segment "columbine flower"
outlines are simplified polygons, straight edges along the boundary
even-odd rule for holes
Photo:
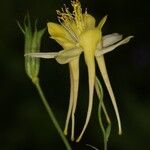
[[[95,22],[95,18],[86,12],[82,12],[81,3],[77,0],[73,0],[71,3],[73,7],[73,12],[71,13],[68,8],[65,7],[62,11],[57,11],[58,17],[60,24],[55,23],[51,22],[48,23],[48,31],[52,39],[56,40],[63,48],[63,50],[59,52],[41,53],[37,53],[27,54],[33,57],[47,58],[47,59],[51,58],[55,58],[59,64],[64,64],[69,63],[70,75],[70,80],[71,84],[70,91],[70,100],[65,127],[64,133],[67,134],[69,121],[71,117],[72,120],[71,139],[74,140],[75,116],[78,92],[79,80],[79,58],[81,53],[83,52],[88,71],[89,93],[89,102],[88,107],[87,114],[84,126],[79,136],[76,141],[80,141],[86,129],[90,119],[92,109],[93,101],[93,97],[95,77],[95,58],[97,62],[101,73],[112,101],[115,111],[117,117],[119,130],[119,134],[121,134],[121,126],[120,119],[116,102],[110,83],[107,72],[104,59],[104,54],[113,50],[120,45],[127,43],[133,36],[130,36],[122,40],[122,35],[115,33],[109,35],[103,36],[101,30],[106,20],[107,16],[104,17],[96,27]]]

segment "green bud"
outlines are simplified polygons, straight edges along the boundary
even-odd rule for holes
[[[32,28],[29,16],[28,14],[25,18],[24,24],[24,28],[23,29],[19,23],[18,24],[19,26],[24,35],[25,43],[24,47],[24,51],[25,55],[29,53],[36,53],[40,51],[41,40],[43,35],[45,31],[45,29],[42,29],[38,31],[37,28],[37,20],[35,23],[35,27],[33,32],[32,29]],[[39,58],[35,58],[27,56],[25,56],[25,69],[27,74],[32,81],[32,82],[36,82],[37,81],[40,67],[40,60]]]

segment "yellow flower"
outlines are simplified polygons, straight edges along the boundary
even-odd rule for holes
[[[121,134],[121,126],[120,119],[116,102],[110,83],[107,72],[104,59],[104,54],[113,50],[120,45],[127,43],[133,36],[130,36],[121,41],[122,35],[116,33],[104,36],[102,36],[101,30],[107,18],[107,16],[104,17],[96,27],[95,22],[95,18],[89,14],[88,14],[86,10],[83,14],[80,2],[77,0],[73,0],[71,3],[73,7],[73,12],[71,13],[68,8],[62,8],[62,11],[57,11],[58,17],[60,24],[50,22],[46,25],[48,26],[48,31],[51,36],[51,38],[58,42],[63,48],[63,50],[59,52],[41,53],[33,53],[28,55],[35,57],[46,58],[55,58],[59,64],[63,64],[68,63],[70,71],[70,80],[71,84],[70,89],[70,99],[65,128],[64,133],[67,134],[70,117],[72,120],[71,139],[74,140],[75,118],[75,114],[77,102],[79,82],[79,58],[81,53],[83,52],[88,71],[89,93],[89,101],[86,119],[82,130],[79,136],[76,141],[80,141],[86,129],[90,119],[92,109],[93,101],[93,97],[95,78],[95,57],[98,64],[101,73],[105,83],[113,104],[117,118],[118,122],[119,130],[119,134]]]

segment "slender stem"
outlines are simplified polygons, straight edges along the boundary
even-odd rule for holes
[[[101,109],[103,102],[101,98],[101,102],[100,100],[98,111],[99,121],[103,134],[104,138],[104,150],[107,150],[107,145],[106,132],[104,126],[102,122],[101,113]],[[105,109],[105,105],[103,108]],[[105,116],[107,114],[106,112]]]
[[[105,136],[105,130],[104,126],[102,122],[101,113],[101,109],[102,101],[99,102],[98,113],[98,117],[99,121],[103,134],[104,138]],[[105,137],[104,140],[105,141]],[[105,143],[106,142],[104,142],[104,143]]]
[[[104,139],[104,150],[107,150],[107,143],[108,145],[106,137],[106,132],[104,126],[102,122],[101,115],[101,109],[103,102],[101,101],[99,105],[98,111],[99,113],[98,114],[99,118],[99,122],[103,133]],[[106,112],[105,116],[107,114]],[[104,107],[105,109],[105,106]]]
[[[43,103],[47,111],[49,116],[53,123],[59,134],[67,149],[68,150],[72,150],[71,145],[70,147],[69,143],[66,138],[64,134],[63,133],[63,132],[56,119],[52,110],[47,101],[40,85],[39,81],[37,80],[33,82],[35,85],[37,89]]]
[[[101,85],[97,77],[96,76],[95,83],[95,87],[99,100],[100,100],[98,108],[98,117],[101,129],[102,129],[104,140],[104,150],[107,150],[108,138],[110,134],[109,132],[108,134],[108,128],[110,128],[111,124],[109,116],[105,107],[105,105],[103,101],[103,90]],[[103,111],[106,118],[106,120],[108,124],[107,128],[105,129],[104,125],[102,121],[101,112],[103,108]]]
[[[90,145],[91,144],[87,144],[85,145],[93,149],[94,150],[100,150],[94,146]]]
[[[104,103],[102,103],[102,108],[105,115],[106,119],[109,125],[111,122],[106,109]]]
[[[105,140],[104,138],[104,150],[107,150],[107,145],[108,145],[106,141]]]

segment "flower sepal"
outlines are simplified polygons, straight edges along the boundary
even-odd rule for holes
[[[58,52],[45,52],[41,53],[43,52],[39,53],[28,53],[24,55],[26,56],[38,58],[51,59],[55,58],[54,59],[60,64],[64,64],[68,63],[77,57],[79,57],[82,52],[82,49],[78,48],[70,48],[72,49],[62,50]]]

